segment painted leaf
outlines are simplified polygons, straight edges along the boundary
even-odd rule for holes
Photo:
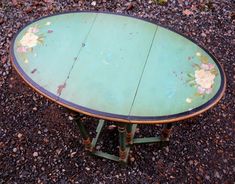
[[[197,69],[198,71],[201,67],[197,64],[193,64],[193,67]]]
[[[217,69],[213,68],[212,70],[211,68],[211,73],[215,75],[216,77],[218,74],[218,73]]]
[[[194,75],[190,73],[186,74],[189,76],[187,77],[194,78]]]
[[[200,59],[201,62],[205,64],[208,64],[208,58],[205,56],[201,56]]]

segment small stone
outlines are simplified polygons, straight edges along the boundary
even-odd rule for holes
[[[206,37],[207,36],[203,31],[201,34],[202,37]]]
[[[68,117],[71,122],[74,118],[71,116]]]
[[[37,111],[37,107],[35,107],[34,106],[33,111]]]
[[[13,152],[17,152],[17,148],[13,148]]]
[[[94,6],[96,6],[96,1],[92,1],[91,5]]]
[[[90,171],[90,168],[88,167],[84,168],[88,171]]]
[[[206,180],[210,180],[210,176],[208,175],[205,176]]]
[[[130,159],[131,162],[134,162],[135,160],[134,156],[133,158],[132,156]]]
[[[100,150],[101,146],[100,147],[99,145],[95,147],[97,148],[95,149]]]
[[[216,178],[220,178],[219,172],[217,170],[214,175]]]
[[[33,157],[37,157],[38,156],[38,152],[34,152],[33,155]]]
[[[72,152],[70,155],[71,158],[73,158],[76,153],[77,152]]]
[[[19,139],[24,135],[20,133],[19,134],[18,132],[17,136]]]

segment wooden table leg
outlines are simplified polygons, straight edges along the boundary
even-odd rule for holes
[[[126,150],[126,125],[124,124],[119,124],[118,128],[119,134],[119,146],[120,144],[119,153],[119,158],[121,162],[125,162],[126,158],[126,153],[127,155]]]
[[[78,119],[76,119],[76,122],[79,128],[81,135],[83,139],[83,143],[85,147],[85,150],[90,151],[91,153],[92,149],[91,140],[88,133],[87,132],[84,126],[80,120]]]
[[[132,144],[133,143],[132,136],[132,130],[133,124],[127,124],[126,127],[127,132],[126,139],[126,143],[128,144]]]
[[[169,141],[170,136],[172,131],[173,125],[172,123],[167,123],[169,124],[165,124],[164,127],[164,128],[161,134],[161,140],[164,141]]]

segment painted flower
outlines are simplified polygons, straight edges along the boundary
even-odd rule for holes
[[[200,57],[202,55],[200,54],[202,53],[198,52],[195,54]]]
[[[39,29],[36,27],[30,27],[27,32],[31,33],[35,33],[39,32]]]
[[[196,54],[200,63],[193,63],[192,65],[195,70],[194,71],[194,75],[193,73],[189,73],[187,74],[188,78],[187,82],[191,87],[195,87],[197,90],[196,94],[195,92],[195,97],[199,96],[203,97],[207,94],[211,94],[213,90],[213,87],[215,78],[218,74],[218,72],[214,64],[210,63],[208,57],[204,55],[199,52],[196,53]],[[191,101],[188,97],[186,100],[187,103],[191,103],[193,100]]]
[[[214,83],[215,75],[213,74],[209,71],[202,69],[198,70],[196,70],[195,73],[195,80],[197,84],[201,87],[205,89],[207,89],[211,88]]]
[[[45,26],[46,25],[48,26],[51,25],[51,22],[46,22]]]
[[[33,33],[29,32],[27,32],[20,41],[20,44],[25,47],[31,48],[36,46],[38,42],[38,39],[39,37]]]
[[[17,48],[17,51],[20,53],[26,53],[28,51],[27,47],[21,46]]]
[[[210,70],[214,68],[214,65],[210,63],[206,64],[202,63],[201,66],[202,69],[206,70]]]
[[[190,98],[186,98],[186,102],[188,103],[192,103],[192,99]]]

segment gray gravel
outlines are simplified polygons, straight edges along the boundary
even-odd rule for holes
[[[234,1],[230,0],[168,0],[168,4],[160,5],[150,0],[137,1],[115,0],[84,1],[74,0],[45,0],[41,1],[23,0],[11,0],[7,1],[1,0],[0,5],[0,105],[0,183],[114,183],[229,183],[234,183],[235,179],[235,115],[234,111],[235,107],[235,84],[235,56],[234,52],[235,44],[235,22]],[[11,66],[9,59],[9,51],[10,41],[15,33],[25,24],[42,16],[71,10],[87,10],[116,12],[149,19],[178,31],[188,36],[209,50],[223,66],[227,77],[227,88],[225,96],[214,108],[192,119],[178,123],[175,128],[169,146],[159,149],[158,145],[142,145],[133,147],[129,164],[123,168],[119,164],[87,155],[84,151],[80,139],[80,135],[74,123],[71,119],[69,111],[49,101],[36,93],[26,85]],[[159,131],[159,127],[147,126],[141,126],[139,135],[148,135]],[[115,140],[116,130],[112,133],[106,129],[105,133]],[[98,121],[87,117],[81,115],[84,121]],[[103,145],[108,144],[105,134],[102,139]],[[105,148],[115,152],[117,146]],[[94,130],[94,124],[89,123],[89,129]]]

